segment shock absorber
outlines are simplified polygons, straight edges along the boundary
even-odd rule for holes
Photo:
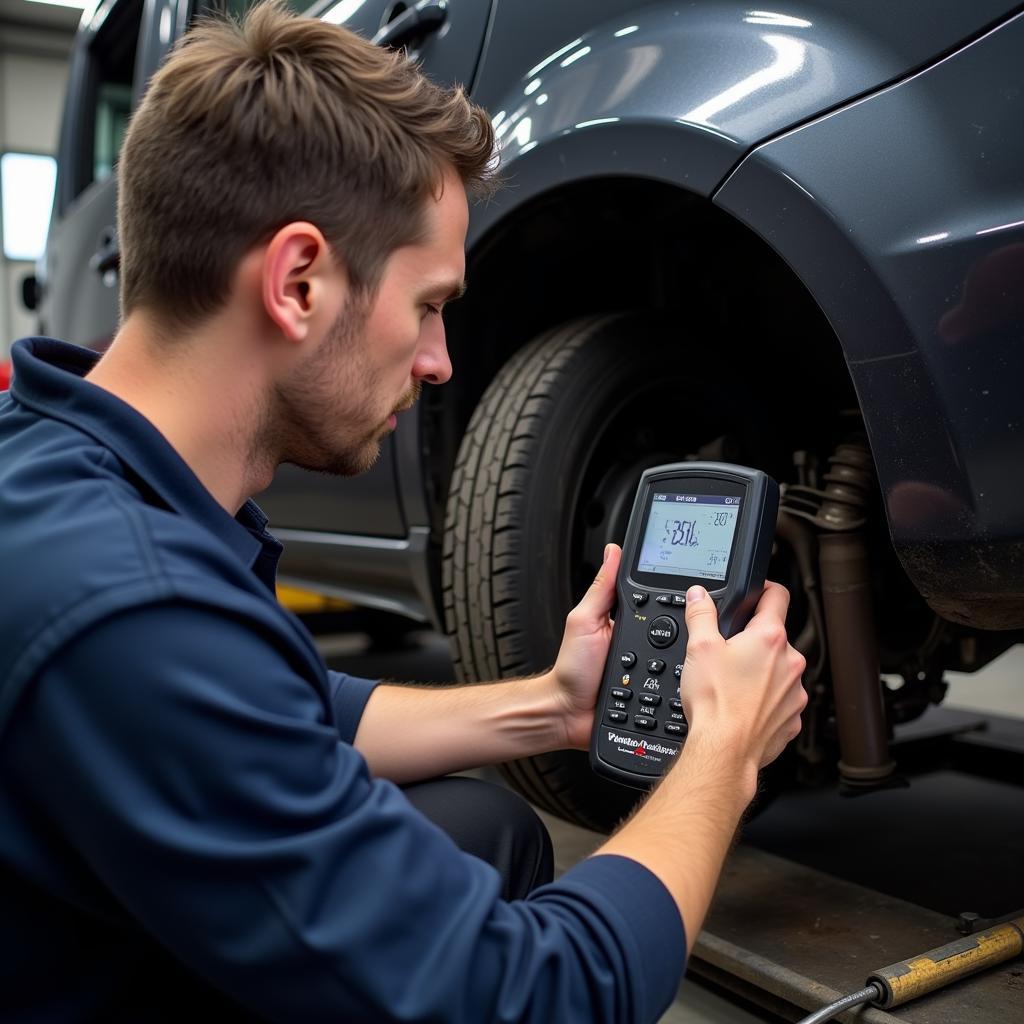
[[[821,588],[840,749],[839,774],[848,791],[860,791],[885,784],[896,767],[890,755],[880,672],[865,527],[867,505],[874,481],[872,458],[864,442],[841,443],[828,461],[823,490],[797,486],[786,490],[785,511],[813,523],[818,529]]]
[[[870,453],[863,444],[841,444],[830,459],[819,518],[829,525],[819,538],[819,556],[841,758],[839,768],[843,782],[852,787],[873,787],[892,775],[895,765],[890,756],[879,663],[865,527],[866,506],[873,482],[873,468]]]

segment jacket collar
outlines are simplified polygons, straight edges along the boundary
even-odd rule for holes
[[[266,531],[267,518],[254,501],[248,499],[234,518],[222,508],[160,431],[129,404],[83,378],[100,358],[98,352],[49,338],[33,337],[16,341],[11,352],[13,375],[10,391],[12,398],[39,413],[66,423],[88,434],[117,455],[148,503],[156,503],[198,522],[219,537],[251,569],[259,557],[258,576],[273,588],[273,571],[282,546]]]

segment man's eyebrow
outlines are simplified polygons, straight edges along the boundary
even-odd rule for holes
[[[424,290],[420,300],[424,300],[440,293],[443,288],[450,287],[448,294],[441,301],[444,303],[452,302],[462,297],[465,293],[467,287],[465,280],[463,280],[449,286],[446,282],[440,282],[435,285]]]

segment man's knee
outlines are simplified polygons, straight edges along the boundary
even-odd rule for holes
[[[530,890],[550,881],[553,875],[553,858],[550,838],[546,829],[530,805],[519,795],[504,787],[473,778],[450,776],[404,787],[405,795],[418,810],[446,832],[462,850],[488,862],[498,870],[503,880],[503,898],[508,899],[523,898]]]

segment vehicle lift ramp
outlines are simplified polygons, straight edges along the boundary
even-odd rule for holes
[[[785,1020],[793,1021],[865,986],[868,977],[881,968],[958,940],[966,929],[976,933],[990,923],[957,918],[844,879],[743,842],[728,857],[711,910],[691,954],[689,972]],[[1024,721],[942,708],[930,711],[921,721],[898,729],[894,750],[912,785],[891,798],[913,800],[915,787],[933,787],[957,772],[966,786],[998,790],[1005,809],[986,836],[978,832],[965,797],[953,797],[938,829],[972,853],[975,872],[992,872],[999,900],[1007,899],[1006,918],[1021,916],[1023,863],[1012,855],[1024,832]],[[841,1013],[835,1020],[861,1024],[991,1024],[1024,1021],[1024,960],[1019,956],[888,1011],[864,1006]],[[861,833],[854,856],[891,864],[897,880],[911,872],[926,873],[934,884],[957,892],[964,867],[930,836],[911,863],[902,863],[879,815],[880,827]],[[868,809],[872,795],[842,803],[851,810]],[[1004,837],[1004,852],[991,858],[992,843]],[[758,843],[760,820],[754,819],[749,830]],[[890,830],[914,828],[889,818]]]
[[[810,1012],[864,986],[867,977],[880,967],[955,940],[958,936],[951,918],[751,847],[740,846],[732,853],[724,869],[714,905],[691,954],[689,971],[788,1020],[798,1019],[793,1007]],[[864,1024],[961,1024],[1024,1021],[1024,963],[1018,958],[889,1011],[863,1007],[840,1014],[836,1020]]]

